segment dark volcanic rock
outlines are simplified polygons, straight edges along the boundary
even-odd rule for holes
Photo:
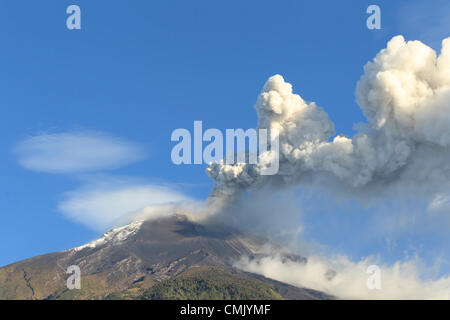
[[[99,239],[80,247],[57,253],[43,255],[0,268],[0,299],[25,299],[70,298],[84,299],[101,298],[112,293],[132,289],[143,290],[163,281],[175,278],[199,267],[216,267],[222,270],[233,270],[233,263],[243,256],[258,256],[264,242],[260,239],[246,236],[235,230],[220,226],[208,227],[189,221],[185,216],[174,216],[151,221],[136,222],[121,228],[114,229],[104,235]],[[267,283],[284,297],[290,299],[322,299],[331,297],[316,291],[294,287],[256,275],[240,272],[255,280]],[[82,290],[74,290],[70,293],[66,287],[67,267],[72,265],[79,265],[82,276]],[[286,255],[286,259],[305,262],[302,257]]]

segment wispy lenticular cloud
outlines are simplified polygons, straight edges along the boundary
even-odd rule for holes
[[[14,152],[17,156],[20,164],[27,169],[34,171],[53,173],[76,173],[115,169],[128,164],[142,160],[145,156],[144,152],[138,144],[103,133],[95,132],[68,132],[70,133],[42,134],[30,137],[18,143],[14,148]]]
[[[138,213],[142,209],[151,206],[160,206],[191,200],[172,186],[146,183],[131,181],[127,179],[103,177],[97,181],[93,180],[76,190],[65,193],[64,198],[59,205],[59,210],[70,219],[75,222],[80,223],[98,231],[105,231],[106,229],[120,225],[134,214]]]
[[[128,178],[94,174],[102,171],[119,168],[132,163],[142,160],[146,155],[141,146],[133,142],[104,133],[94,132],[68,132],[70,133],[43,134],[30,137],[20,142],[15,146],[14,151],[18,158],[19,163],[25,168],[33,171],[63,174],[76,174],[84,179],[83,184],[78,189],[64,193],[63,199],[58,206],[59,211],[73,221],[98,231],[104,231],[109,228],[131,222],[136,214],[141,218],[150,218],[154,215],[151,209],[154,207],[165,208],[164,214],[173,211],[171,206],[177,203],[191,200],[173,186],[151,183],[145,183]]]

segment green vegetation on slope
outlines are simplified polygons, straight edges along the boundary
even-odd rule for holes
[[[108,291],[108,289],[105,280],[101,276],[93,275],[88,275],[81,278],[81,289],[68,290],[68,288],[64,288],[53,293],[45,299],[52,300],[86,300],[97,299],[101,298],[101,294]]]
[[[212,300],[233,299],[242,299],[246,300],[263,299],[284,299],[273,286],[262,281],[250,277],[245,273],[214,267],[204,268],[195,268],[184,274],[175,278],[162,281],[148,289],[140,292],[132,292],[129,290],[122,292],[117,292],[108,296],[107,299],[127,299],[164,300],[180,300],[184,299],[193,300],[199,300],[208,299]]]

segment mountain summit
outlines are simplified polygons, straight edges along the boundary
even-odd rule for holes
[[[77,248],[35,257],[0,268],[0,299],[328,299],[332,297],[317,291],[296,287],[266,278],[262,276],[241,271],[233,267],[235,261],[244,256],[261,255],[264,242],[261,238],[247,236],[236,230],[222,226],[208,226],[193,222],[184,216],[176,215],[171,217],[148,221],[139,221],[107,232],[99,239]],[[67,267],[77,265],[81,271],[81,289],[68,289],[65,282],[69,276],[66,272]]]

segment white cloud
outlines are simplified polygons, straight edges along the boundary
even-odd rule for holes
[[[422,198],[433,196],[437,192],[448,189],[450,178],[450,115],[450,37],[443,40],[440,54],[428,46],[418,41],[407,41],[400,35],[391,39],[375,58],[364,66],[364,72],[356,86],[356,100],[367,119],[367,123],[358,125],[358,131],[352,138],[334,134],[334,126],[325,111],[314,103],[303,100],[279,74],[268,79],[256,101],[258,128],[267,129],[277,129],[280,148],[279,157],[279,172],[274,175],[264,175],[265,162],[260,162],[256,165],[246,163],[228,164],[221,162],[212,163],[207,169],[207,173],[216,183],[212,192],[211,202],[220,206],[237,198],[244,192],[272,184],[279,188],[283,186],[302,185],[316,183],[338,193],[356,196],[374,198],[395,193],[414,194]]]
[[[141,147],[134,143],[126,140],[114,137],[104,133],[68,132],[70,133],[42,134],[27,138],[16,145],[14,151],[18,158],[19,163],[27,169],[35,171],[51,173],[74,173],[113,169],[138,161],[143,159],[145,155]]]
[[[269,78],[256,101],[258,128],[277,129],[280,148],[278,173],[271,176],[263,175],[264,161],[254,165],[246,163],[228,164],[221,162],[212,163],[207,169],[207,174],[216,182],[208,200],[212,210],[227,214],[222,219],[235,219],[233,204],[248,200],[249,194],[259,193],[265,187],[264,197],[272,201],[274,193],[292,186],[313,186],[344,199],[359,199],[370,205],[411,198],[421,203],[435,196],[429,207],[431,213],[440,212],[448,214],[449,202],[448,192],[450,182],[450,38],[443,39],[441,53],[418,41],[407,41],[401,36],[396,36],[366,65],[356,88],[356,100],[368,122],[358,125],[356,134],[351,137],[335,135],[334,126],[325,111],[313,102],[308,102],[293,92],[291,85],[278,75]],[[354,262],[345,257],[320,257],[312,255],[308,264],[285,264],[278,257],[242,262],[240,266],[247,271],[260,273],[268,277],[298,285],[326,291],[343,298],[450,298],[450,276],[428,281],[422,278],[424,270],[415,260],[400,261],[382,267],[384,289],[380,291],[369,291],[366,287],[366,268],[372,263],[371,259]],[[424,219],[410,203],[407,212],[384,214],[377,213],[378,226],[385,224],[390,233],[384,235],[392,237],[397,230],[418,229],[420,217],[420,232],[439,230],[446,217]],[[271,210],[278,221],[284,220],[292,226],[296,214],[282,210]],[[338,273],[331,281],[323,276],[330,267]],[[254,219],[253,226],[267,217],[263,209]],[[239,217],[238,224],[247,226],[241,222],[254,216]],[[260,204],[256,203],[256,212],[265,205],[263,197]]]
[[[427,209],[429,216],[433,218],[436,222],[437,226],[444,228],[447,235],[450,228],[450,195],[447,191],[446,193],[440,193],[436,194],[434,198],[429,202]]]
[[[450,299],[450,276],[425,280],[418,275],[426,273],[421,263],[417,258],[405,261],[398,261],[391,265],[379,265],[381,271],[380,276],[381,289],[368,289],[367,281],[371,274],[366,272],[369,266],[378,264],[377,259],[370,257],[354,263],[345,256],[323,257],[319,256],[310,256],[307,263],[301,263],[283,259],[278,254],[258,259],[250,260],[246,258],[238,262],[236,266],[246,271],[261,274],[270,278],[297,286],[320,290],[344,299]],[[335,273],[330,273],[331,269]]]
[[[448,194],[440,193],[433,198],[428,207],[428,210],[432,212],[438,212],[448,208],[450,205],[450,197]]]
[[[142,209],[151,206],[157,206],[161,209],[171,204],[190,201],[189,197],[177,191],[176,188],[162,185],[140,183],[117,179],[107,178],[103,178],[98,182],[91,182],[84,186],[76,190],[65,193],[65,199],[59,205],[60,211],[73,221],[83,224],[98,231],[104,231],[109,228],[131,222],[135,216],[141,219],[142,215],[137,215]],[[169,210],[160,210],[161,215],[169,214]],[[146,208],[148,215],[145,218],[151,217],[150,209]]]

